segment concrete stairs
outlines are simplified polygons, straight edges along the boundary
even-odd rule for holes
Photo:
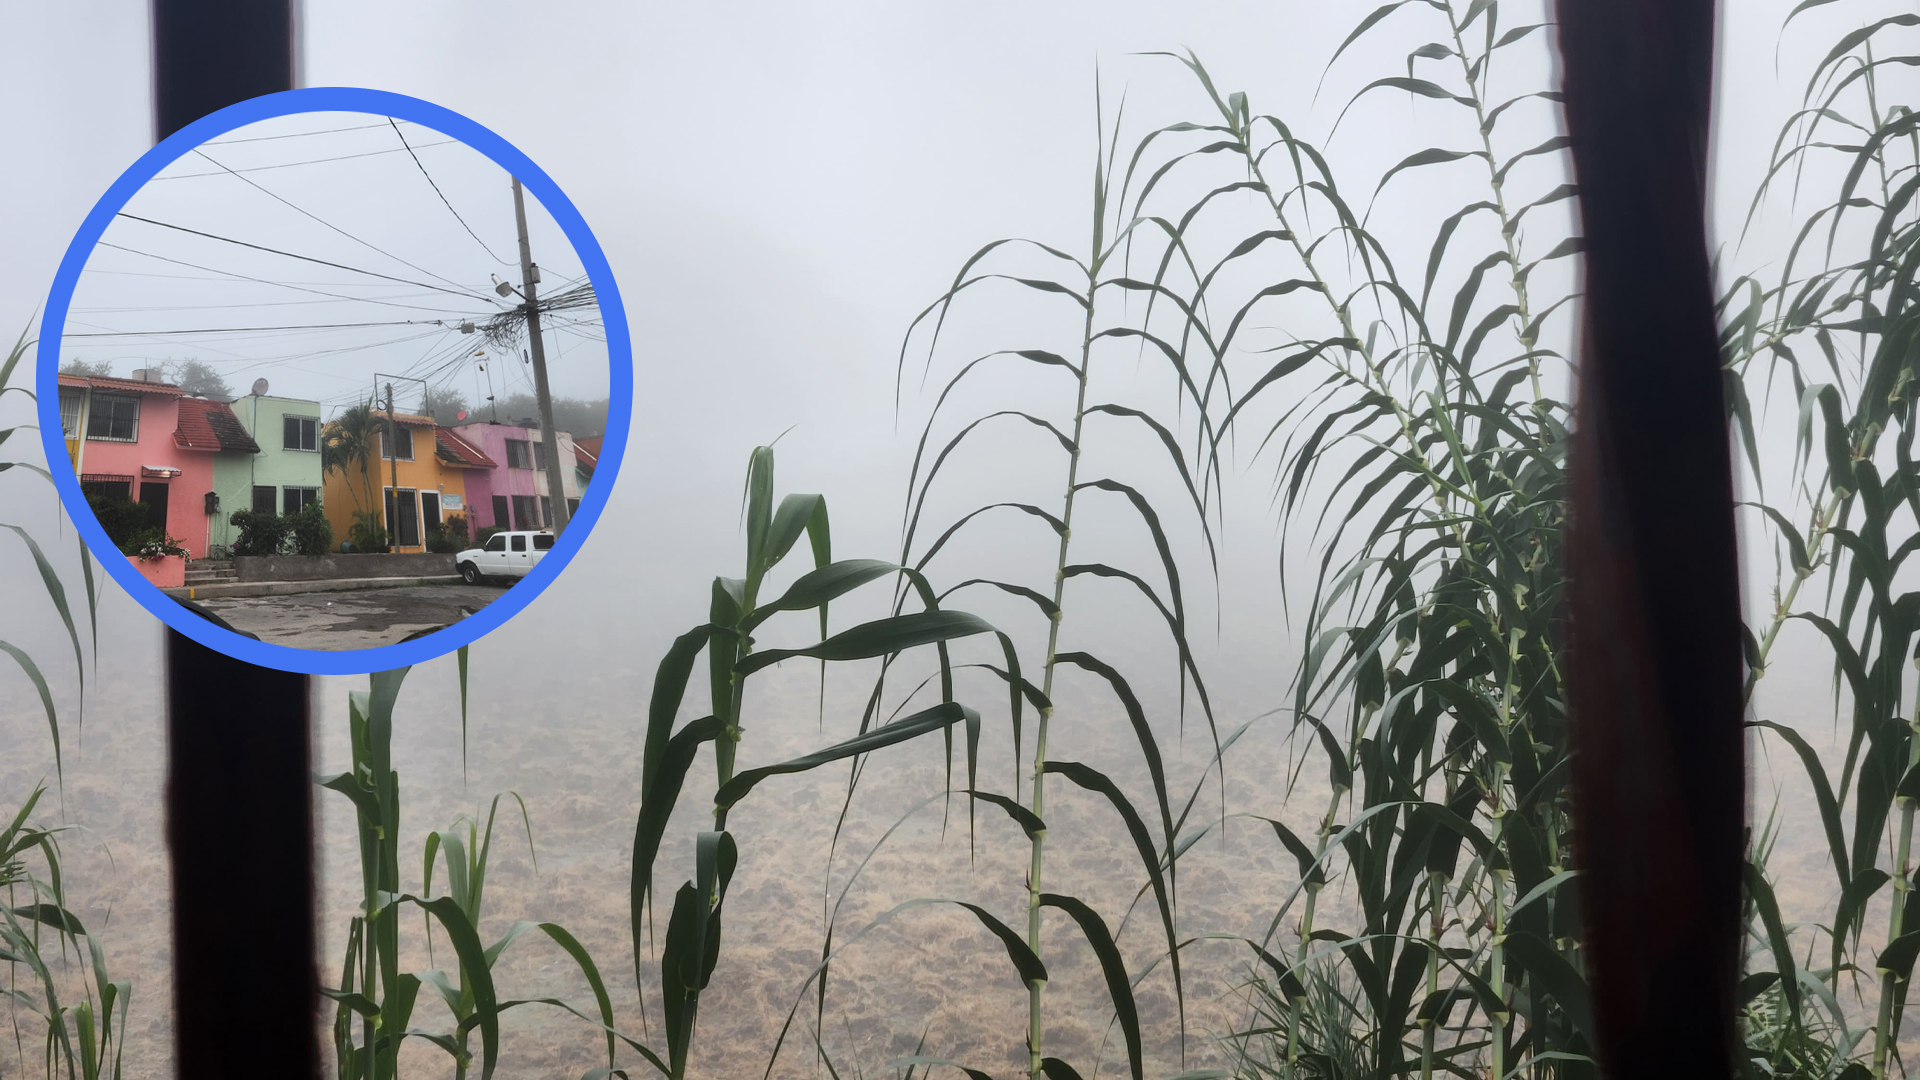
[[[189,560],[185,572],[185,585],[192,587],[237,583],[237,570],[232,560]]]

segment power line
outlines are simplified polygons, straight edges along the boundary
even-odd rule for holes
[[[323,299],[302,301],[269,301],[228,304],[185,304],[120,307],[71,307],[68,311],[76,313],[105,314],[163,312],[222,310],[264,307],[323,305],[345,302],[356,302]],[[226,280],[219,278],[193,278],[183,275],[147,275],[194,280]],[[397,294],[393,299],[398,299],[431,294],[421,293]]]
[[[288,283],[253,277],[235,272],[221,270],[123,246],[102,240],[98,242],[98,246],[221,275],[225,277],[254,282],[354,302],[379,304],[414,310],[429,310],[462,315],[490,315],[494,312],[450,311],[446,309],[365,297],[358,297],[332,293]],[[348,287],[357,283],[342,283],[341,287]]]
[[[204,348],[233,357],[237,360],[246,360],[251,358],[209,345],[203,345]],[[67,321],[78,325],[99,328],[99,324],[93,324],[77,319],[71,319]],[[146,335],[134,334],[138,337],[148,336]],[[65,336],[63,326],[63,341]],[[127,343],[130,345],[135,343]]]
[[[88,266],[83,268],[83,273],[105,274],[119,276],[136,276],[178,280],[216,281],[235,276],[231,272],[214,270],[221,277],[206,277],[195,275],[171,274],[110,270]],[[305,285],[326,285],[334,287],[373,288],[391,288],[392,286],[376,282],[340,281],[335,282],[321,281],[276,281],[272,283],[294,286]],[[398,298],[428,295],[424,293],[392,294],[391,298]],[[139,254],[149,254],[125,248],[117,248]]]
[[[397,149],[386,149],[353,154],[343,155],[270,165],[249,167],[236,171],[245,172],[265,171],[305,165],[361,158],[401,152]],[[220,172],[202,172],[198,173],[163,175],[154,176],[154,180],[170,180],[225,175]],[[460,143],[458,139],[447,139],[440,142],[421,144],[420,149]]]
[[[463,292],[366,270],[360,268],[272,248],[130,214],[119,211],[116,216],[240,246],[373,277],[460,296],[469,300],[477,298],[475,293]]]
[[[261,367],[314,359],[318,357],[331,356],[400,344],[433,336],[433,330],[424,333],[360,344],[264,358],[241,358],[243,365],[230,369],[236,373]],[[331,374],[314,369],[309,369],[312,373]]]
[[[316,222],[380,254],[448,284],[463,287],[457,282],[412,263],[381,248],[315,215],[253,181],[206,154],[197,148],[195,153],[263,193]]]
[[[294,137],[300,137],[370,129],[386,126],[383,122],[371,124],[311,131],[293,132],[273,135],[217,140],[210,141],[203,145],[223,145],[275,140]]]
[[[402,325],[422,325],[423,320],[394,320],[385,321],[330,324],[313,324],[263,327],[236,327],[146,331],[142,332],[124,331],[107,331],[92,333],[64,334],[63,337],[108,337],[182,335],[228,333],[341,329]]]
[[[471,228],[452,206],[405,139],[404,134],[399,131],[397,124],[393,124],[393,129],[421,173],[427,180],[448,210],[489,256],[502,265],[512,265],[505,260],[500,259]],[[392,117],[388,122],[392,124]]]

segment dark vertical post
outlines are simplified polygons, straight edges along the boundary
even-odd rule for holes
[[[1740,598],[1731,466],[1706,233],[1707,160],[1715,17],[1713,0],[1557,0],[1565,98],[1587,253],[1573,471],[1572,596],[1575,836],[1600,1063],[1607,1076],[1715,1078],[1733,1075],[1745,782]]]
[[[294,0],[151,0],[154,53],[154,106],[156,141],[210,113],[249,98],[292,89],[294,74]]]
[[[168,711],[167,835],[172,861],[175,1075],[193,1080],[234,1080],[264,1076],[315,1078],[319,1074],[308,677],[242,663],[169,629],[167,645]],[[155,138],[163,138],[203,115],[258,95],[293,87],[293,0],[152,0]]]

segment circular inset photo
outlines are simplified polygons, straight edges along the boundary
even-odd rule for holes
[[[67,251],[49,297],[37,357],[41,430],[55,484],[94,557],[147,609],[185,635],[250,663],[325,675],[392,669],[444,654],[481,636],[529,603],[565,566],[600,513],[620,463],[631,410],[631,352],[619,293],[593,233],[554,181],[505,140],[467,118],[418,99],[365,89],[315,88],[257,98],[211,115],[166,139],[132,165],[96,204]]]

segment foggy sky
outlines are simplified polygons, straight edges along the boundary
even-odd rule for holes
[[[834,507],[838,553],[892,555],[912,440],[928,402],[909,388],[898,425],[892,404],[896,358],[908,320],[947,285],[965,257],[992,238],[1026,235],[1076,249],[1085,245],[1097,91],[1109,122],[1125,98],[1125,146],[1155,123],[1207,115],[1205,98],[1177,63],[1142,52],[1193,48],[1220,80],[1323,142],[1347,98],[1367,80],[1396,71],[1420,38],[1393,30],[1342,60],[1318,91],[1326,56],[1369,5],[1214,3],[917,5],[853,3],[740,7],[568,3],[530,11],[521,4],[306,4],[302,77],[306,85],[365,85],[419,96],[469,115],[526,151],[567,192],[601,240],[627,304],[635,346],[635,427],[609,513],[565,578],[494,638],[531,647],[562,626],[599,626],[642,686],[665,640],[700,615],[711,574],[738,571],[738,482],[749,448],[780,435],[780,488],[826,492]],[[98,0],[50,7],[10,6],[1,16],[9,40],[37,42],[0,70],[10,100],[35,103],[9,117],[15,160],[0,207],[10,258],[0,265],[0,327],[29,325],[70,236],[97,195],[151,143],[144,4]],[[1715,166],[1721,239],[1730,240],[1811,57],[1801,42],[1827,42],[1848,17],[1841,4],[1805,16],[1784,44],[1778,31],[1786,3],[1726,5]],[[1284,673],[1293,648],[1278,621],[1271,524],[1263,494],[1270,464],[1242,458],[1222,572],[1245,609],[1222,613],[1226,639]],[[1432,140],[1433,108],[1381,93],[1348,115],[1329,152],[1351,193],[1365,193],[1387,165]],[[1375,209],[1375,225],[1423,258],[1437,210],[1459,206],[1462,187],[1439,173],[1392,189]],[[1007,341],[1045,329],[1039,316],[985,304],[972,317]],[[456,231],[427,248],[451,276],[477,251]],[[1750,237],[1740,259],[1753,266],[1785,243],[1779,216]],[[504,200],[449,195],[497,236]],[[1550,119],[1502,133],[1508,153],[1552,133]],[[1516,52],[1526,65],[1546,76],[1544,51]],[[1531,20],[1509,6],[1507,25]]]

